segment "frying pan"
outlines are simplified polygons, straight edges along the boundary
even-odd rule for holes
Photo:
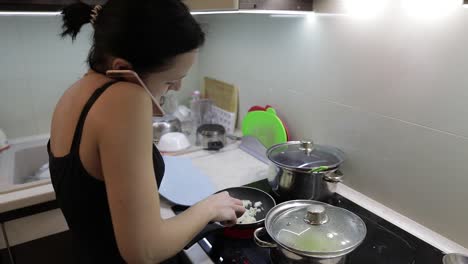
[[[222,192],[227,191],[231,197],[236,198],[242,200],[249,200],[252,202],[252,206],[257,202],[262,202],[261,211],[257,213],[255,217],[257,220],[256,222],[247,224],[236,224],[231,227],[226,227],[218,223],[210,223],[197,235],[192,240],[185,248],[186,249],[190,248],[194,244],[208,235],[215,232],[225,231],[227,233],[233,233],[251,230],[253,230],[263,225],[266,215],[276,204],[276,203],[272,196],[265,192],[259,189],[251,187],[233,187],[216,192],[218,193]]]
[[[237,224],[232,227],[243,229],[248,229],[255,228],[263,224],[267,213],[276,205],[276,203],[272,196],[265,192],[256,188],[250,187],[233,187],[231,188],[225,189],[216,193],[227,191],[231,197],[241,200],[250,200],[253,206],[255,202],[261,202],[262,204],[260,208],[263,209],[254,216],[257,220],[256,222],[248,224]]]

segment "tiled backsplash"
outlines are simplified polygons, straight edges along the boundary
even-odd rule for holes
[[[343,149],[348,157],[344,169],[346,184],[434,230],[468,247],[466,227],[468,212],[466,205],[468,198],[468,118],[468,36],[466,28],[468,21],[468,11],[460,7],[459,11],[444,19],[423,21],[408,17],[399,11],[366,21],[342,16],[321,16],[313,15],[308,17],[232,15],[204,17],[209,26],[207,43],[202,50],[200,62],[200,75],[214,77],[239,86],[241,117],[251,105],[273,105],[288,124],[294,139],[310,138],[318,143],[334,145]]]
[[[86,58],[89,49],[92,29],[89,25],[85,25],[74,44],[69,38],[63,39],[59,37],[61,22],[61,17],[36,17],[0,16],[0,126],[10,138],[15,138],[45,133],[49,133],[51,117],[54,107],[61,95],[70,85],[81,77],[87,70]],[[183,83],[183,87],[180,97],[185,98],[199,85],[196,64]]]

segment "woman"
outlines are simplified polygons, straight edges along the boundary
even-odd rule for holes
[[[138,73],[150,91],[152,96],[158,100],[169,90],[179,90],[181,81],[195,60],[197,49],[204,43],[204,34],[181,0],[111,0],[104,6],[91,6],[81,3],[70,5],[63,10],[63,36],[69,35],[74,39],[84,24],[92,23],[94,30],[93,45],[88,57],[90,70],[64,93],[56,106],[52,120],[50,141],[48,145],[52,181],[60,207],[73,234],[75,246],[78,250],[77,260],[81,263],[158,263],[175,256],[209,221],[221,221],[232,225],[236,220],[236,216],[245,212],[241,202],[225,193],[214,195],[196,204],[182,214],[167,220],[162,219],[160,213],[160,202],[157,189],[164,173],[164,164],[160,154],[152,143],[152,116],[160,114],[156,103],[142,86],[131,81],[115,80],[105,76],[107,70],[132,70]]]

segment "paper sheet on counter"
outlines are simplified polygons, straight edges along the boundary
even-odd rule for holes
[[[165,166],[165,173],[159,189],[159,193],[168,200],[173,203],[181,205],[190,206],[202,200],[215,192],[215,187],[210,178],[199,169],[193,165],[191,158],[164,156]]]

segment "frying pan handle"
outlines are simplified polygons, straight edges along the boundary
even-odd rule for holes
[[[259,235],[260,233],[265,231],[265,228],[263,227],[259,227],[261,228],[257,228],[254,232],[254,239],[256,244],[261,247],[266,248],[276,248],[278,244],[269,242],[263,240],[259,238]]]

